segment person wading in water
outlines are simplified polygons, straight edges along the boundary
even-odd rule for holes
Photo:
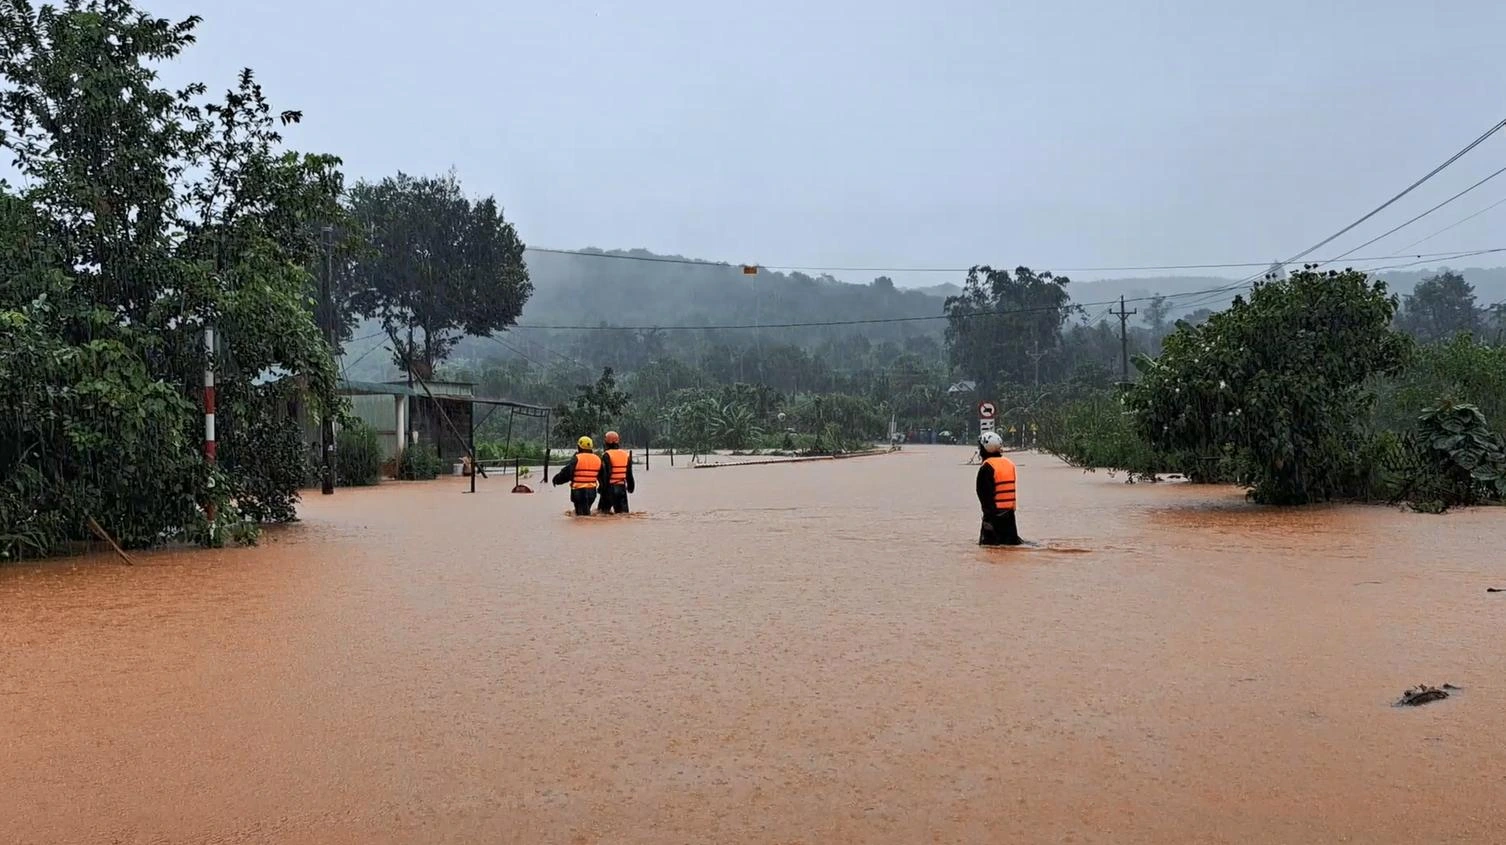
[[[578,451],[551,481],[555,487],[569,482],[571,489],[571,499],[576,516],[589,516],[596,496],[599,477],[605,465],[603,459],[592,451],[593,443],[590,437],[582,436],[578,441]]]
[[[980,440],[981,465],[977,475],[976,488],[983,515],[979,545],[1002,545],[1015,546],[1024,544],[1017,531],[1016,516],[1016,468],[1014,463],[1002,454],[1003,439],[995,432],[987,432]]]
[[[605,463],[600,474],[600,484],[601,490],[599,512],[625,514],[629,512],[628,495],[635,491],[635,482],[632,470],[632,454],[621,447],[618,432],[608,431],[604,437],[605,450],[601,453]]]

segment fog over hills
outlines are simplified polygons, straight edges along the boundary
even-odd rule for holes
[[[925,336],[941,340],[946,324],[940,317],[946,297],[960,292],[966,273],[946,282],[906,289],[881,276],[864,284],[841,281],[830,275],[762,269],[755,275],[745,275],[740,266],[636,250],[619,251],[581,250],[590,254],[529,251],[526,258],[535,290],[515,328],[495,341],[468,339],[456,348],[455,359],[526,356],[540,364],[565,362],[588,341],[589,332],[569,327],[601,325],[647,327],[736,326],[745,328],[715,332],[668,331],[664,341],[673,349],[676,337],[719,335],[721,339],[793,343],[807,347],[859,333],[875,343]],[[1203,309],[1225,308],[1236,292],[1207,292],[1237,284],[1244,276],[1191,275],[1109,278],[1071,282],[1068,288],[1074,302],[1084,304],[1088,320],[1106,319],[1110,304],[1122,296],[1143,314],[1148,297],[1168,296],[1173,319]],[[398,373],[384,353],[370,349],[383,339],[368,337],[348,344],[347,359],[351,378],[392,378]],[[1506,300],[1506,268],[1454,268],[1473,284],[1481,306]],[[1447,268],[1440,266],[1381,271],[1378,275],[1399,295],[1410,293],[1420,281]],[[792,323],[849,323],[845,325],[787,326]],[[369,335],[376,327],[369,324],[357,330],[357,336]]]

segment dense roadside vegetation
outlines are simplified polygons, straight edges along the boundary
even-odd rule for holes
[[[1402,309],[1383,284],[1354,271],[1320,273],[1310,269],[1258,284],[1250,295],[1198,325],[1179,323],[1159,356],[1137,358],[1138,381],[1091,398],[1063,403],[1044,446],[1077,466],[1125,470],[1132,478],[1149,479],[1160,473],[1181,473],[1198,480],[1235,482],[1247,486],[1254,500],[1275,505],[1332,500],[1405,501],[1417,509],[1436,512],[1452,506],[1496,502],[1506,499],[1506,460],[1497,424],[1506,412],[1506,348],[1482,341],[1470,332],[1485,325],[1467,284],[1450,273],[1423,284]],[[1453,290],[1452,322],[1417,318],[1417,300],[1443,288]],[[1419,338],[1402,329],[1424,326]]]
[[[341,414],[334,357],[321,324],[346,337],[361,318],[377,319],[395,341],[420,329],[420,339],[401,349],[424,365],[442,357],[460,330],[485,331],[508,325],[531,292],[517,237],[492,200],[463,197],[454,179],[395,178],[347,191],[337,158],[289,150],[279,132],[302,119],[299,112],[274,109],[249,69],[219,98],[198,82],[175,91],[161,86],[156,69],[192,47],[198,19],[158,19],[123,0],[90,0],[58,6],[0,3],[0,146],[10,159],[17,183],[0,182],[0,399],[9,411],[0,417],[0,560],[52,554],[104,532],[127,548],[174,542],[254,541],[260,523],[291,520],[311,465],[300,408],[318,418]],[[215,372],[218,460],[206,458],[203,389],[206,368]],[[339,450],[353,458],[346,483],[369,481],[371,444],[354,433]],[[320,273],[327,273],[336,292],[329,309],[318,306]],[[418,251],[428,257],[423,273],[408,266]],[[403,463],[419,474],[431,469],[417,457]]]

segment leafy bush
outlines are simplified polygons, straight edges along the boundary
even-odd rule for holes
[[[0,400],[8,410],[0,420],[0,560],[56,553],[73,542],[91,539],[85,523],[92,517],[128,549],[205,532],[203,505],[212,498],[222,511],[229,503],[225,472],[208,467],[202,455],[202,411],[177,390],[150,374],[145,359],[103,325],[94,326],[102,337],[74,342],[68,336],[75,320],[103,320],[78,301],[77,290],[68,283],[53,283],[14,310],[0,310]],[[11,281],[0,277],[0,291]]]
[[[1415,351],[1404,370],[1393,378],[1379,380],[1376,386],[1378,397],[1374,418],[1377,427],[1400,434],[1414,429],[1419,414],[1445,396],[1459,397],[1475,404],[1489,421],[1506,420],[1506,347],[1484,344],[1467,334],[1461,334],[1446,342],[1421,346]]]
[[[479,441],[475,448],[477,458],[482,461],[503,461],[510,462],[516,459],[526,463],[542,463],[545,455],[544,447],[537,443],[517,441],[510,443],[491,441]]]
[[[1416,510],[1439,513],[1452,506],[1465,506],[1506,499],[1506,443],[1499,434],[1490,430],[1484,414],[1474,405],[1443,401],[1435,407],[1426,409],[1417,421],[1415,430],[1403,438],[1388,467],[1392,500],[1409,501]]]
[[[198,82],[176,92],[160,87],[155,64],[191,45],[197,19],[161,21],[122,2],[0,5],[0,30],[7,45],[26,44],[0,64],[0,144],[18,178],[0,186],[0,405],[0,557],[55,553],[89,537],[91,519],[127,548],[184,540],[219,543],[254,536],[254,519],[290,518],[296,487],[287,428],[256,420],[254,376],[273,369],[300,377],[314,405],[334,403],[335,366],[309,310],[310,267],[317,256],[316,226],[336,216],[341,181],[336,160],[284,151],[274,126],[297,121],[297,112],[274,113],[249,70],[220,103],[207,102]],[[203,455],[203,412],[198,392],[206,369],[213,369],[224,404],[225,457],[211,468]],[[204,329],[213,326],[220,347],[206,351]],[[214,527],[203,516],[210,503],[217,509]]]
[[[712,433],[718,448],[733,450],[747,449],[758,441],[762,434],[762,430],[752,409],[745,405],[729,403],[721,407],[711,419]]]
[[[1391,328],[1397,300],[1357,270],[1322,274],[1304,269],[1288,279],[1257,284],[1247,301],[1239,296],[1230,308],[1197,327],[1184,322],[1165,341],[1163,354],[1154,361],[1139,359],[1143,377],[1126,395],[1139,435],[1157,449],[1170,454],[1227,455],[1256,502],[1291,505],[1363,495],[1368,470],[1360,461],[1370,438],[1365,426],[1374,401],[1366,385],[1402,369],[1411,341]]]
[[[567,404],[561,404],[555,410],[554,432],[556,438],[571,443],[581,436],[599,437],[619,419],[623,416],[628,405],[629,396],[618,388],[616,379],[611,368],[607,366],[593,385],[577,385],[575,397]]]
[[[229,412],[216,415],[226,423],[218,429],[219,461],[228,472],[231,496],[243,518],[256,522],[289,522],[295,520],[300,488],[310,472],[309,461],[300,426],[296,419],[277,413],[277,405],[286,405],[295,386],[289,381],[255,386],[243,381],[233,382],[221,394],[221,406]]]
[[[404,450],[398,466],[398,477],[403,480],[434,480],[442,469],[441,461],[435,447],[424,444],[416,444]]]
[[[664,414],[665,438],[679,450],[694,453],[704,453],[716,447],[717,423],[721,410],[715,398],[700,390],[689,389],[677,392],[671,398],[672,403]]]
[[[336,442],[336,471],[338,484],[351,487],[379,484],[383,459],[381,446],[375,431],[363,422],[354,420],[339,431]]]
[[[1132,417],[1113,393],[1101,392],[1089,398],[1067,402],[1059,406],[1040,409],[1040,435],[1037,440],[1039,448],[1076,467],[1126,472],[1131,480],[1139,479],[1152,480],[1160,473],[1196,473],[1196,461],[1190,468],[1158,451],[1136,433]]]

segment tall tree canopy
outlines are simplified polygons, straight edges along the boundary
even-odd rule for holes
[[[1423,342],[1434,342],[1448,339],[1460,332],[1475,332],[1481,327],[1481,316],[1476,306],[1474,287],[1458,273],[1445,271],[1418,284],[1413,293],[1404,297],[1402,310],[1397,319],[1399,327]]]
[[[312,233],[337,201],[340,185],[337,160],[282,151],[276,125],[298,120],[297,112],[273,112],[249,70],[220,102],[205,102],[203,83],[172,91],[158,86],[155,65],[174,58],[192,43],[197,17],[175,22],[140,13],[126,0],[95,0],[35,8],[24,2],[0,3],[0,140],[25,182],[18,190],[0,186],[0,399],[12,411],[0,421],[0,553],[45,553],[84,535],[89,518],[104,524],[129,546],[175,537],[220,538],[204,521],[202,506],[213,502],[227,522],[239,512],[256,519],[289,519],[303,473],[301,444],[259,376],[273,371],[300,376],[318,407],[333,403],[334,368],[308,308]],[[209,466],[202,453],[203,415],[197,399],[206,365],[217,370],[226,454],[219,466]],[[214,356],[205,351],[204,327],[215,327],[221,342]]]
[[[399,344],[394,356],[399,366],[410,360],[426,379],[465,335],[488,335],[515,323],[533,289],[523,257],[524,245],[492,197],[473,201],[464,195],[455,177],[412,177],[402,173],[373,184],[360,182],[351,191],[351,224],[370,239],[368,248],[357,253],[349,269],[350,301],[357,313],[378,319]]]
[[[1024,383],[1033,380],[1036,365],[1028,353],[1047,353],[1059,345],[1063,323],[1074,310],[1066,289],[1069,279],[1019,266],[1012,275],[1007,271],[980,265],[970,270],[961,294],[945,299],[944,309],[948,320],[946,339],[954,368],[988,392],[1005,382]]]

